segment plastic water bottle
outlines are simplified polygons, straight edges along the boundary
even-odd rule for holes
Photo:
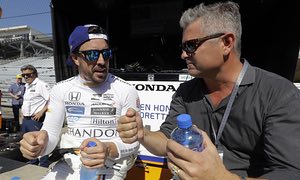
[[[196,130],[197,129],[193,126],[192,125],[192,120],[190,115],[188,114],[179,114],[181,115],[177,116],[177,127],[172,131],[171,135],[171,139],[172,139],[182,145],[194,151],[202,151],[203,149],[203,138],[200,132]],[[180,179],[175,173],[172,179],[173,180],[178,180]]]
[[[83,165],[82,164],[80,171],[80,180],[98,180],[98,173],[97,175],[98,169],[96,168],[93,169],[87,168]],[[88,141],[87,147],[94,147],[96,146],[96,142],[92,141],[90,141],[89,143]]]
[[[178,116],[177,117],[177,127],[173,130],[171,134],[171,138],[180,144],[192,150],[197,151],[202,151],[203,149],[203,138],[201,134],[192,126],[192,120],[190,115],[188,114],[182,114]]]

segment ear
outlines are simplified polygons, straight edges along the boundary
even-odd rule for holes
[[[77,56],[73,54],[70,55],[74,63],[78,66],[79,66],[79,61],[78,56]]]
[[[224,46],[223,49],[224,47],[224,55],[228,55],[232,50],[234,46],[235,40],[235,36],[231,33],[227,33],[229,34],[224,35],[224,37],[222,38]]]

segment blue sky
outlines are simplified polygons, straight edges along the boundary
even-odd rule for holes
[[[0,18],[0,28],[12,27],[13,26],[27,25],[33,28],[34,29],[39,31],[50,36],[52,36],[52,29],[50,5],[51,0],[0,0],[0,6],[2,9],[2,18]]]

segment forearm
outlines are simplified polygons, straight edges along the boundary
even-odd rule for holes
[[[18,97],[15,95],[11,93],[8,94],[13,98],[17,99]]]
[[[41,111],[44,115],[45,114],[48,108],[48,105],[46,104]]]
[[[46,113],[45,121],[44,119],[43,125],[41,129],[47,131],[49,139],[48,144],[46,148],[45,154],[48,154],[52,152],[56,146],[60,138],[60,135],[64,120],[64,111],[63,104],[58,103],[54,103],[54,105],[53,106],[49,106],[49,110],[51,110]],[[51,108],[54,107],[56,108]]]
[[[162,132],[158,131],[152,132],[149,130],[145,128],[144,129],[144,136],[143,140],[140,140],[140,143],[150,152],[155,155],[160,156],[166,156],[166,150],[167,138]]]
[[[109,155],[111,158],[118,159],[128,156],[129,156],[133,154],[137,154],[140,146],[139,142],[135,142],[131,144],[129,144],[123,143],[121,139],[114,139],[113,141],[105,142],[107,147],[108,147]]]

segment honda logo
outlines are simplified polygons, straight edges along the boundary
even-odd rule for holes
[[[72,101],[79,101],[81,97],[81,93],[79,92],[70,92],[69,95],[69,100]]]

